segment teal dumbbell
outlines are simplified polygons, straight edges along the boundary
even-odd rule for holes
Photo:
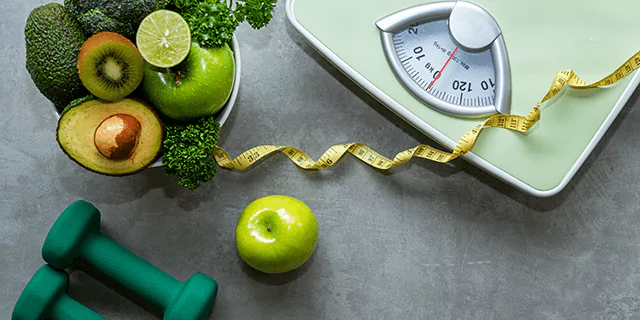
[[[126,249],[99,231],[101,213],[90,203],[81,200],[73,203],[65,209],[53,225],[45,240],[42,250],[42,255],[45,261],[55,268],[64,269],[70,266],[78,260],[88,264],[118,284],[130,290],[159,310],[163,312],[165,320],[201,320],[212,310],[218,288],[216,281],[207,275],[200,273],[196,273],[184,283],[177,280]]]
[[[12,314],[12,320],[41,320],[45,319],[60,320],[105,320],[105,318],[94,312],[70,297],[66,293],[68,286],[68,276],[66,272],[56,270],[48,265],[44,265],[34,274],[29,282],[24,289],[17,301]]]

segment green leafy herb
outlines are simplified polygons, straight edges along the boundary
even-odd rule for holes
[[[190,26],[192,39],[203,47],[219,47],[231,41],[233,34],[239,25],[245,21],[255,29],[259,29],[267,25],[272,18],[272,14],[277,0],[241,0],[235,1],[235,6],[233,1],[221,0],[170,0],[170,7],[180,13],[185,19]]]
[[[219,137],[219,131],[220,127],[218,122],[214,116],[201,118],[189,123],[164,123],[165,133],[165,138],[163,142],[163,163],[165,171],[168,176],[174,176],[178,178],[178,184],[186,188],[193,190],[199,187],[202,182],[210,181],[217,174],[215,161],[213,158],[213,153]]]
[[[247,22],[255,29],[259,29],[265,26],[269,23],[272,18],[272,14],[275,7],[276,0],[247,0],[242,2],[238,2],[236,6],[236,12]]]
[[[195,8],[189,10],[183,15],[190,27],[193,39],[202,46],[207,47],[219,47],[231,41],[234,32],[240,23],[236,18],[232,11],[224,2],[217,1],[199,3]]]

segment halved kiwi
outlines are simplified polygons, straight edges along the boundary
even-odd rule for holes
[[[96,34],[85,41],[80,50],[78,61],[78,68],[79,76],[83,84],[92,94],[101,99],[111,101],[122,99],[133,92],[140,84],[143,78],[144,70],[144,60],[135,45],[127,38],[117,33],[104,31]]]

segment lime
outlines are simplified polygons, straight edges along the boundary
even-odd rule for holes
[[[154,66],[164,68],[169,68],[177,65],[185,59],[189,53],[191,42],[191,37],[190,30],[187,23],[181,15],[173,11],[163,9],[153,12],[144,18],[138,29],[136,37],[136,43],[142,57],[149,63]]]

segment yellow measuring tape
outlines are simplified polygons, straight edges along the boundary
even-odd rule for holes
[[[446,152],[427,145],[422,145],[400,152],[392,159],[383,156],[361,143],[351,143],[335,145],[331,147],[316,161],[300,150],[289,146],[265,145],[249,149],[233,159],[221,148],[217,146],[214,152],[214,158],[220,167],[228,169],[243,170],[251,166],[261,159],[279,151],[283,153],[298,166],[303,169],[318,169],[331,167],[347,152],[371,166],[381,170],[387,170],[407,162],[413,157],[417,157],[441,163],[446,163],[463,155],[471,150],[484,128],[496,127],[525,133],[536,123],[540,120],[540,106],[555,96],[566,86],[578,89],[584,89],[600,87],[611,85],[622,79],[640,67],[640,50],[614,72],[597,82],[589,84],[580,78],[571,70],[566,70],[555,74],[551,87],[544,97],[530,112],[526,117],[518,115],[494,115],[465,133],[460,139],[452,152]]]

